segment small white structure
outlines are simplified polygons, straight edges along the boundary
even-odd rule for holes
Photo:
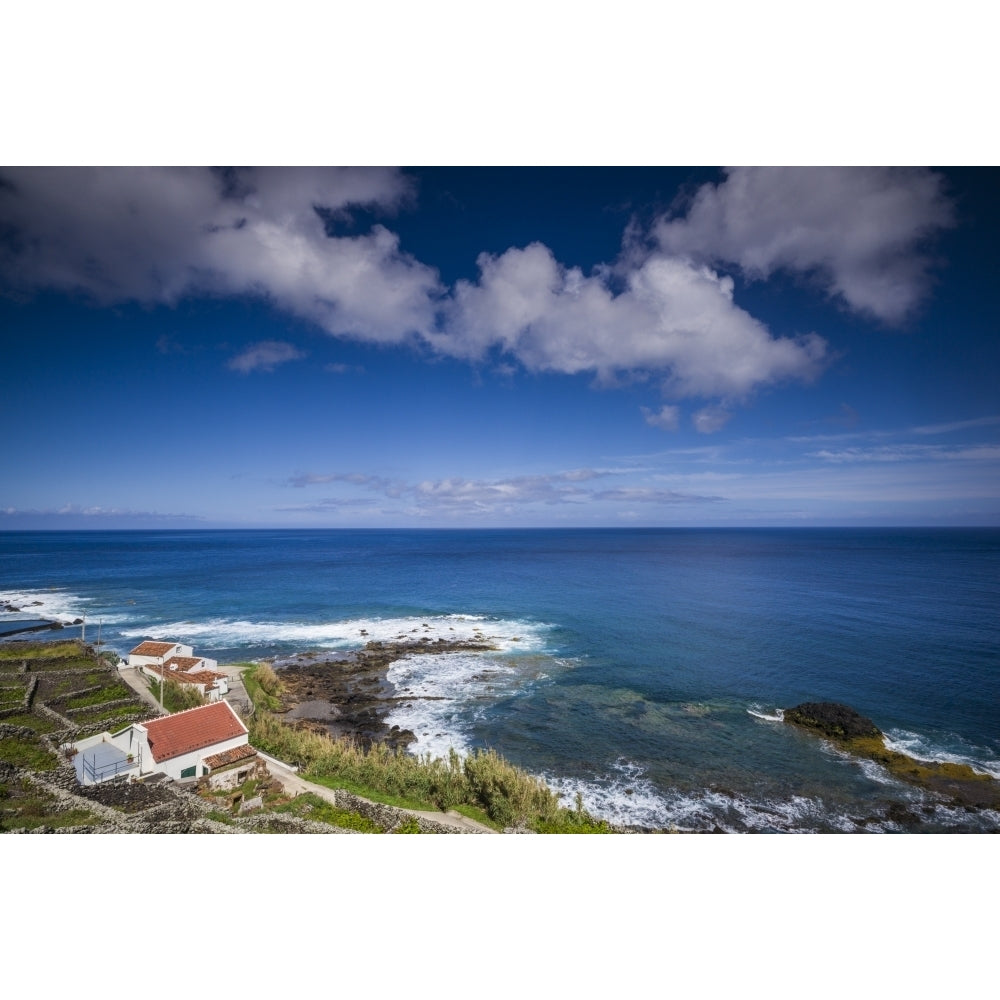
[[[128,656],[128,665],[132,667],[141,667],[147,665],[162,665],[165,659],[174,656],[190,657],[193,653],[192,647],[178,643],[154,641],[144,641],[133,649]]]
[[[249,744],[247,728],[227,702],[220,701],[142,723],[135,723],[115,734],[103,733],[74,744],[78,752],[74,758],[78,780],[83,784],[92,784],[123,775],[135,777],[160,772],[176,780],[206,776],[220,768],[228,769],[243,761],[250,763],[257,753]]]
[[[201,695],[212,701],[216,701],[229,692],[227,675],[217,670],[218,660],[193,655],[193,648],[176,642],[145,641],[128,653],[128,665],[149,676],[169,680],[195,687]]]

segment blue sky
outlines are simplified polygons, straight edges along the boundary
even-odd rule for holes
[[[0,167],[0,315],[5,472],[0,490],[0,528],[751,525],[1000,525],[1000,350],[996,296],[997,170],[989,168],[643,168],[49,169]]]

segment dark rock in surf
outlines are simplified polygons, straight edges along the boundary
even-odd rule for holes
[[[879,737],[883,734],[872,721],[848,706],[839,703],[827,702],[814,703],[807,702],[786,710],[783,721],[815,731],[829,738],[837,740],[847,740],[856,738]]]

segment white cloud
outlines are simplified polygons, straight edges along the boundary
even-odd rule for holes
[[[692,422],[695,428],[699,433],[708,434],[716,432],[724,427],[731,417],[731,413],[722,407],[710,406],[701,409],[692,415]]]
[[[595,499],[630,503],[635,502],[657,504],[672,504],[697,502],[715,502],[723,498],[712,496],[698,496],[672,490],[657,489],[644,487],[627,487],[602,491],[595,494]]]
[[[243,374],[247,374],[253,371],[273,371],[276,366],[304,357],[304,353],[292,345],[284,342],[272,341],[265,341],[252,345],[236,356],[229,360],[227,367]]]
[[[6,168],[0,174],[0,219],[11,237],[0,245],[0,272],[9,288],[22,293],[47,288],[87,294],[101,304],[129,301],[172,304],[188,294],[262,295],[290,314],[310,320],[330,333],[379,342],[397,342],[433,324],[433,301],[439,291],[436,271],[401,253],[397,236],[378,224],[364,235],[328,237],[317,207],[334,216],[348,214],[353,206],[374,206],[392,212],[410,196],[410,182],[397,171],[379,168],[266,168],[238,171],[227,176],[203,168]]]
[[[631,226],[630,248],[614,266],[599,265],[590,273],[563,265],[540,242],[478,257],[479,278],[444,288],[436,270],[403,252],[398,236],[381,224],[357,235],[329,235],[323,219],[347,219],[359,205],[392,214],[412,199],[412,184],[401,171],[377,168],[263,168],[218,172],[203,168],[3,168],[0,172],[0,276],[7,290],[23,294],[46,288],[87,294],[103,305],[123,301],[172,304],[191,294],[258,295],[333,335],[375,344],[421,343],[444,355],[476,362],[489,360],[499,372],[514,362],[531,371],[590,375],[609,385],[621,378],[656,379],[669,399],[692,398],[733,404],[776,382],[813,380],[828,362],[827,343],[814,333],[779,337],[734,302],[734,280],[717,268],[730,263],[752,278],[765,278],[779,269],[810,273],[853,308],[893,322],[910,313],[926,289],[929,264],[920,242],[952,221],[941,177],[925,169],[741,168],[730,170],[723,184],[702,186],[684,215],[661,219],[654,227],[655,249],[641,248]],[[258,364],[247,356],[244,371],[289,359],[260,357]],[[656,418],[665,429],[673,418],[667,405]],[[705,415],[695,417],[700,430],[713,422]]]
[[[648,425],[668,431],[678,430],[680,416],[680,410],[678,406],[670,405],[663,405],[659,411],[653,411],[646,407],[641,407],[645,420]]]
[[[953,224],[953,211],[941,176],[923,168],[847,167],[731,168],[722,184],[700,187],[684,217],[663,217],[653,229],[662,250],[708,262],[736,263],[748,278],[763,279],[780,269],[814,274],[831,295],[838,296],[852,309],[891,323],[901,322],[917,306],[927,290],[930,261],[922,247],[924,239]]]
[[[530,370],[574,374],[586,372],[611,381],[617,373],[658,373],[664,377],[667,390],[674,396],[703,396],[742,399],[763,385],[786,379],[811,379],[822,369],[827,344],[815,334],[795,339],[772,337],[766,327],[733,303],[733,280],[678,258],[655,254],[628,273],[626,290],[613,293],[610,272],[603,268],[586,277],[578,268],[562,268],[548,248],[536,242],[523,249],[512,248],[500,256],[480,255],[480,278],[476,284],[459,280],[445,311],[445,331],[428,338],[439,352],[477,360],[494,348],[512,355]]]
[[[408,515],[441,514],[445,516],[511,512],[534,504],[580,506],[604,501],[658,504],[700,503],[720,498],[657,488],[631,487],[597,490],[582,484],[607,477],[633,474],[636,470],[574,469],[555,473],[516,476],[489,480],[454,477],[410,483],[388,480],[378,476],[356,473],[298,474],[287,481],[290,486],[303,487],[333,483],[351,484],[396,500],[403,499],[412,504],[403,511]],[[350,504],[349,498],[332,497],[301,505],[277,508],[286,511],[305,511],[338,510]]]
[[[989,426],[1000,424],[1000,416],[987,416],[989,417],[978,418],[935,425],[926,425],[913,428],[913,433],[920,435],[926,435],[949,434],[957,431]]]
[[[97,521],[117,519],[144,521],[203,521],[203,516],[180,513],[162,513],[155,511],[140,511],[132,509],[94,505],[84,506],[72,503],[68,503],[58,508],[37,509],[39,508],[22,509],[11,506],[0,508],[0,514],[20,519],[38,518],[43,519],[67,519],[76,518]]]
[[[810,454],[811,457],[834,463],[890,463],[922,461],[973,462],[1000,462],[1000,445],[989,444],[954,447],[902,443],[875,448],[847,448],[836,451],[825,449]]]

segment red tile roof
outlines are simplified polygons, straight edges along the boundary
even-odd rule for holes
[[[186,671],[204,661],[202,657],[195,657],[173,656],[164,662],[164,666],[169,669]]]
[[[257,751],[248,744],[241,746],[235,747],[217,754],[204,758],[204,762],[209,768],[214,769],[233,764],[257,756]]]
[[[137,655],[158,657],[163,656],[172,651],[177,645],[177,643],[173,643],[150,641],[145,641],[130,651],[130,655]]]
[[[147,672],[181,684],[206,685],[206,687],[215,687],[218,680],[226,677],[225,673],[206,670],[194,672],[183,672],[170,665],[178,658],[173,658],[165,662],[162,668],[158,665],[152,664],[143,665],[142,669]]]
[[[146,722],[142,724],[147,731],[149,744],[154,760],[158,763],[197,750],[203,749],[234,738],[245,735],[249,732],[227,702],[221,701]]]

